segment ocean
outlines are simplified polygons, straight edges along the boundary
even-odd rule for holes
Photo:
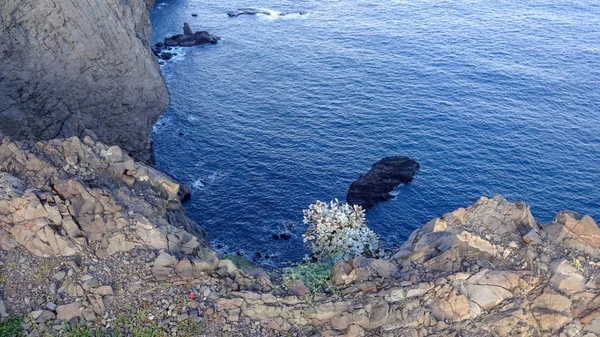
[[[260,251],[259,264],[270,265],[299,260],[308,253],[300,237],[307,227],[302,223],[302,211],[317,200],[344,199],[350,184],[382,157],[397,155],[411,156],[422,166],[414,181],[393,191],[397,198],[379,204],[367,212],[370,227],[392,246],[402,243],[411,232],[433,218],[473,203],[481,196],[502,195],[512,201],[526,201],[538,222],[549,223],[559,210],[570,209],[600,219],[600,4],[596,1],[470,1],[378,0],[332,1],[231,1],[159,0],[152,9],[153,44],[181,31],[185,21],[195,30],[206,30],[222,38],[217,45],[175,49],[178,55],[161,66],[172,99],[169,107],[156,124],[153,133],[157,167],[192,187],[193,198],[185,205],[189,216],[208,231],[213,247],[225,254],[242,253],[252,261]],[[244,6],[266,9],[273,14],[228,18],[227,12]],[[273,234],[290,233],[290,240],[274,240]],[[307,14],[277,15],[282,12],[307,12]]]

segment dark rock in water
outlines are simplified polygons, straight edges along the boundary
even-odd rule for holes
[[[180,34],[174,35],[164,40],[164,44],[167,46],[175,47],[173,46],[186,47],[197,46],[207,44],[217,44],[220,38],[205,31],[200,31],[192,34]]]
[[[183,31],[184,35],[193,35],[193,32],[191,28],[187,22],[184,22]]]
[[[270,12],[263,10],[255,8],[240,8],[235,11],[232,11],[228,12],[228,16],[231,17],[236,17],[242,15],[254,15],[259,14],[270,15]]]
[[[360,205],[365,209],[369,209],[379,202],[388,200],[394,197],[389,192],[393,191],[400,183],[407,183],[413,180],[414,176],[420,167],[418,163],[409,157],[401,156],[385,157],[371,166],[371,170],[365,175],[358,178],[350,187],[346,198],[348,203],[352,205]]]
[[[153,52],[156,56],[163,60],[170,60],[176,53],[171,53],[163,52],[163,50],[171,51],[173,47],[189,47],[207,44],[217,44],[220,38],[205,31],[199,31],[194,33],[188,23],[184,23],[183,30],[183,34],[177,34],[167,38],[165,38],[164,42],[160,42],[155,45]]]
[[[181,202],[183,202],[187,201],[191,199],[191,190],[189,186],[189,185],[184,184],[180,184],[178,192],[178,197]]]
[[[256,252],[255,255],[256,257],[261,258],[262,258],[262,253],[260,252]]]
[[[289,240],[291,238],[291,234],[287,233],[283,233],[279,234],[279,237],[283,240]]]
[[[296,12],[285,12],[279,13],[279,16],[284,16],[294,14],[305,15],[309,13],[304,11],[303,11],[300,11]]]
[[[277,234],[273,234],[272,237],[273,239],[278,240],[279,240],[280,236]]]
[[[163,60],[168,60],[172,59],[172,58],[174,55],[172,53],[168,52],[164,52],[160,54],[160,58]]]
[[[195,14],[191,14],[192,17],[196,17],[199,15]]]

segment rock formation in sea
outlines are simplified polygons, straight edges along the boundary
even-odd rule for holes
[[[95,1],[89,0],[5,0],[0,2],[0,119],[0,131],[16,140],[46,140],[59,137],[84,136],[91,131],[102,141],[108,144],[118,144],[135,158],[145,161],[152,161],[151,131],[153,124],[168,105],[169,95],[155,58],[149,46],[151,28],[148,12],[153,0],[120,1],[116,0]]]
[[[163,60],[170,60],[174,54],[169,52],[172,47],[188,47],[199,46],[207,44],[217,44],[220,39],[219,37],[206,31],[199,31],[193,32],[189,24],[186,21],[183,26],[183,34],[178,34],[165,38],[164,42],[160,42],[155,45],[153,52],[156,56]]]
[[[386,201],[394,197],[390,194],[399,184],[411,182],[419,168],[419,164],[411,158],[403,156],[394,156],[384,158],[372,165],[370,171],[365,175],[361,176],[351,184],[346,198],[348,203],[354,205],[359,205],[365,209],[369,209],[379,202]]]

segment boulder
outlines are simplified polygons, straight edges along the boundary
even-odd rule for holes
[[[69,304],[61,305],[56,308],[57,314],[56,318],[62,321],[67,322],[76,317],[82,317],[84,308],[78,302],[74,302]]]
[[[554,242],[561,245],[566,248],[580,251],[597,256],[600,255],[600,229],[593,219],[588,215],[581,217],[576,213],[568,211],[563,211],[558,214],[551,223],[551,224],[544,228],[550,239]]]
[[[352,183],[346,197],[347,202],[352,205],[359,205],[365,209],[369,209],[379,202],[386,201],[394,197],[390,194],[399,184],[411,182],[419,168],[419,164],[411,158],[402,156],[393,156],[384,158],[372,165],[369,172]]]

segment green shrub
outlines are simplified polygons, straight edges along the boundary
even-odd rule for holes
[[[284,283],[293,282],[299,278],[313,293],[322,292],[328,292],[337,293],[337,289],[332,282],[332,270],[334,263],[330,260],[311,263],[301,263],[291,267],[283,268],[283,279]]]
[[[14,316],[6,318],[0,319],[0,336],[5,337],[20,337],[24,335],[21,326],[23,322],[23,318],[18,316]]]
[[[232,261],[238,268],[248,268],[252,267],[252,265],[245,257],[236,255],[227,255],[223,257],[223,259]]]

